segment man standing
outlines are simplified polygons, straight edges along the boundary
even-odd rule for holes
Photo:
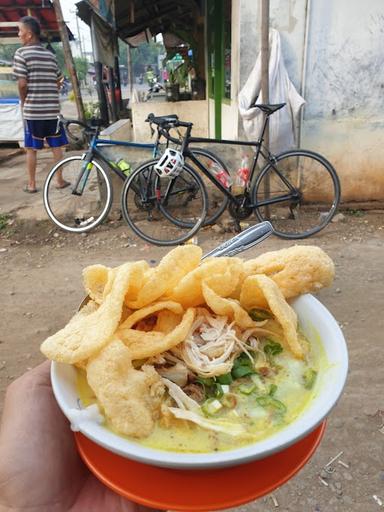
[[[58,124],[57,116],[60,112],[59,95],[59,84],[64,80],[58,66],[55,56],[41,45],[40,38],[40,25],[36,17],[26,16],[20,19],[18,35],[23,46],[16,51],[14,58],[14,73],[18,81],[18,86],[24,122],[25,136],[25,144],[27,161],[28,181],[24,188],[24,192],[33,193],[37,192],[36,185],[36,164],[37,158],[36,151],[44,147],[44,139],[52,150],[55,163],[63,157],[62,147],[68,143],[63,127]],[[64,180],[61,173],[58,173],[57,188],[64,188],[71,184]]]

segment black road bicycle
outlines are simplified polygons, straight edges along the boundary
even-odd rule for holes
[[[329,161],[319,154],[312,151],[297,149],[274,155],[263,146],[263,137],[271,114],[284,107],[285,103],[275,105],[255,104],[265,115],[259,140],[254,142],[246,141],[221,140],[191,136],[192,124],[176,120],[165,122],[163,117],[150,116],[150,122],[157,125],[161,134],[170,141],[179,146],[184,162],[183,171],[187,170],[191,176],[198,174],[195,169],[220,192],[231,216],[239,223],[249,217],[254,211],[259,221],[269,220],[272,224],[276,235],[286,239],[301,239],[306,238],[318,232],[328,225],[336,211],[340,201],[340,185],[338,176]],[[189,146],[194,143],[208,143],[253,146],[255,150],[248,183],[240,195],[235,195],[230,187],[225,186],[207,167]],[[150,196],[156,195],[160,212],[170,221],[181,228],[195,232],[190,217],[183,213],[183,204],[178,204],[176,195],[172,195],[173,187],[177,185],[179,177],[171,178],[166,186],[161,186],[161,178],[155,179],[162,192],[147,190]],[[125,183],[122,195],[123,214],[133,230],[140,236],[152,242],[157,243],[153,238],[149,240],[145,224],[135,223],[130,214],[128,199],[135,182],[153,173],[157,159],[143,165],[134,172]],[[170,135],[170,128],[185,127],[184,135],[179,138]],[[259,172],[257,165],[260,155],[265,159],[265,164]],[[153,186],[154,180],[147,180],[148,186]],[[206,214],[202,208],[199,218]]]

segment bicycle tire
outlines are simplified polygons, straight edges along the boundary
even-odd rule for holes
[[[252,204],[257,204],[263,200],[281,198],[290,193],[288,187],[284,182],[283,178],[294,184],[297,195],[286,200],[265,206],[255,207],[256,216],[260,221],[269,220],[272,224],[276,235],[285,239],[304,239],[324,229],[329,223],[336,212],[340,201],[340,182],[335,170],[328,160],[314,151],[302,150],[290,150],[274,157],[273,162],[268,162],[258,176],[252,191]],[[269,182],[269,191],[268,186],[267,177]]]
[[[91,173],[95,167],[98,173],[89,175],[82,194],[77,196],[72,193],[72,186],[76,183],[84,161],[83,156],[77,155],[63,159],[54,166],[49,173],[44,183],[43,198],[44,207],[49,217],[54,224],[65,231],[73,233],[81,233],[90,231],[103,222],[108,215],[112,205],[113,193],[111,181],[108,174],[96,159],[91,159],[92,166]],[[55,185],[56,176],[61,170],[63,179],[72,185],[58,190]]]
[[[188,164],[199,174],[202,179],[208,194],[208,211],[204,226],[215,224],[217,221],[227,208],[229,201],[229,197],[222,193],[219,188],[214,185],[192,162],[188,160]],[[227,175],[230,183],[231,178],[230,173],[225,164],[219,157],[209,150],[204,148],[190,147],[191,152],[198,156],[206,158],[208,162],[202,162],[205,167],[209,169],[212,164],[209,163],[210,161],[218,165]]]
[[[121,206],[124,219],[137,236],[149,243],[160,246],[172,246],[184,243],[195,235],[203,224],[207,211],[208,199],[204,185],[199,175],[191,169],[183,169],[181,173],[191,186],[186,190],[182,189],[177,184],[182,182],[180,176],[173,178],[159,178],[154,168],[154,164],[158,162],[158,158],[144,163],[134,171],[124,183],[121,198]],[[192,221],[188,227],[176,225],[173,220],[176,214],[170,215],[168,209],[164,212],[162,206],[162,201],[166,201],[171,194],[177,195],[180,201],[184,200],[182,205],[177,205],[175,200],[173,208],[180,208],[180,215],[190,215]],[[198,200],[191,205],[192,199]]]

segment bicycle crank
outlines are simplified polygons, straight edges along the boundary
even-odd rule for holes
[[[242,194],[242,196],[236,196],[236,202],[231,201],[228,207],[228,211],[233,218],[239,221],[244,220],[250,217],[253,212],[253,208],[250,207],[245,204],[245,198]]]

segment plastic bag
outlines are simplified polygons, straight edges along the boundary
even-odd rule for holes
[[[270,116],[269,122],[270,152],[277,153],[296,147],[295,136],[295,129],[299,112],[305,101],[296,90],[289,78],[282,57],[280,35],[276,29],[270,29],[269,90],[269,104],[286,103],[285,107]],[[240,117],[242,117],[244,130],[248,140],[256,141],[260,136],[265,116],[259,108],[249,106],[255,103],[264,103],[261,92],[261,53],[259,53],[253,69],[238,97]]]

